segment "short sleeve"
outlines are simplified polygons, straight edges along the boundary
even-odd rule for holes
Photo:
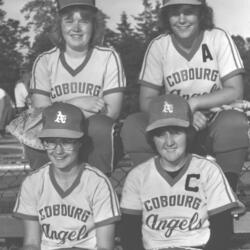
[[[153,40],[148,47],[146,52],[144,58],[141,70],[139,77],[139,83],[144,85],[148,85],[151,87],[155,88],[159,88],[162,86],[163,82],[163,49],[158,40]]]
[[[229,184],[224,174],[219,166],[215,165],[208,169],[208,171],[206,175],[206,180],[204,181],[205,185],[205,189],[206,195],[207,200],[208,214],[211,215],[227,210],[236,206],[237,205],[236,198],[236,197]]]
[[[141,201],[140,190],[140,180],[141,179],[137,178],[141,176],[137,174],[137,172],[132,170],[128,175],[125,181],[122,192],[121,205],[121,210],[122,212],[127,214],[138,215],[142,214],[142,209],[143,209]]]
[[[50,73],[49,73],[47,56],[45,55],[40,55],[36,60],[33,66],[32,74],[31,79],[30,88],[30,92],[33,93],[43,94],[49,96],[51,91],[50,77]]]
[[[229,34],[227,32],[220,30],[217,35],[216,39],[217,43],[216,42],[217,51],[220,76],[222,78],[222,82],[234,75],[240,73],[244,72],[244,68],[243,63],[238,50],[233,40]]]
[[[126,86],[126,80],[123,67],[119,56],[116,51],[112,50],[109,57],[107,61],[106,69],[104,79],[103,93],[104,95],[115,92],[122,91]]]
[[[93,213],[94,221],[95,225],[100,226],[100,225],[109,224],[120,219],[120,211],[118,199],[116,194],[109,180],[105,177],[103,177],[99,182],[94,192],[93,197],[92,203],[93,205]]]
[[[34,189],[35,183],[32,183],[31,179],[30,177],[26,177],[26,178],[22,184],[17,197],[15,205],[13,211],[14,216],[20,218],[34,220],[38,220],[37,205],[37,197]]]

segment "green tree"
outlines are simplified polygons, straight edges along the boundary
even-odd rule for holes
[[[6,19],[6,13],[0,8],[0,49],[0,78],[1,80],[0,85],[13,97],[13,92],[15,81],[18,79],[20,66],[24,63],[24,56],[20,51],[28,48],[29,44],[29,37],[25,34],[28,30],[27,28],[20,25],[19,21],[12,19]],[[3,1],[0,0],[0,5],[3,5]]]
[[[250,51],[248,45],[249,45],[249,41],[247,38],[246,40],[242,37],[239,35],[236,36],[232,35],[232,39],[233,39],[238,49],[240,54],[243,61],[244,66],[245,70],[245,74],[243,75],[244,83],[244,99],[249,100],[250,100]]]
[[[27,55],[27,59],[29,67],[31,68],[36,57],[41,53],[52,48],[53,45],[49,37],[49,33],[57,15],[56,5],[55,1],[49,0],[31,0],[25,4],[21,11],[25,15],[25,19],[27,20],[29,28],[34,31],[35,35],[32,45]]]
[[[151,40],[159,34],[159,26],[158,19],[160,7],[160,2],[158,1],[155,2],[155,6],[148,0],[143,0],[143,5],[144,9],[142,13],[140,13],[136,16],[134,16],[134,20],[136,21],[136,30],[137,34],[142,41],[147,45]]]
[[[128,21],[128,17],[126,13],[127,12],[122,12],[121,16],[121,20],[120,23],[117,24],[117,30],[120,32],[121,40],[133,36],[133,33],[134,31],[132,27],[131,29],[131,25]]]
[[[28,22],[28,26],[32,29],[33,29],[36,34],[40,34],[44,32],[49,30],[57,14],[56,7],[56,1],[50,0],[31,0],[25,4],[21,11],[21,12],[25,14],[25,18]]]
[[[132,27],[131,23],[129,23],[127,13],[123,12],[120,18],[120,22],[117,24],[118,36],[115,43],[113,45],[119,53],[121,57],[127,81],[127,87],[125,93],[122,117],[124,117],[131,113],[138,111],[138,97],[139,87],[137,83],[138,76],[140,69],[144,51],[144,43],[140,40],[138,35]]]

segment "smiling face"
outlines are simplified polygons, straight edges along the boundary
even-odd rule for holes
[[[187,145],[187,135],[185,129],[180,127],[165,127],[163,128],[157,129],[153,137],[153,141],[155,145],[155,147],[160,156],[162,161],[166,163],[166,165],[176,166],[185,159],[186,155],[187,155],[186,151]]]
[[[199,8],[198,6],[190,5],[184,5],[180,4],[182,5],[176,5],[170,6],[168,11],[169,21],[172,30],[177,39],[182,40],[186,39],[187,40],[194,40],[198,35],[200,31],[199,24]]]
[[[77,9],[73,9],[66,11],[61,14],[61,27],[62,35],[65,41],[66,47],[66,51],[71,50],[80,52],[88,50],[90,41],[91,41],[93,30],[93,19],[94,13],[92,10],[88,9],[83,9],[79,8]]]
[[[51,162],[53,163],[54,167],[60,170],[66,170],[78,165],[79,157],[79,152],[81,144],[80,140],[78,139],[55,138],[54,138],[45,138],[43,141],[44,146],[47,151],[48,156]]]

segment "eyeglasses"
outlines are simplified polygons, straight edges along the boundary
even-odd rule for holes
[[[55,150],[58,145],[60,145],[64,150],[69,151],[73,151],[76,143],[80,141],[77,139],[60,139],[54,140],[44,139],[43,141],[43,145],[46,150]]]

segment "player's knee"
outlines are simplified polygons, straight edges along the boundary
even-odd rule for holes
[[[110,138],[111,135],[113,130],[114,124],[114,120],[104,115],[94,115],[87,120],[89,120],[88,129],[88,135],[93,138],[98,138],[101,140],[107,137]]]
[[[246,116],[241,112],[233,110],[229,110],[227,111],[223,111],[218,118],[212,129],[211,133],[213,140],[213,152],[223,152],[242,148],[246,148],[249,146],[248,131],[249,125]]]
[[[243,132],[244,134],[248,129],[248,121],[244,113],[234,110],[230,110],[226,111],[223,111],[220,116],[220,119],[218,124],[218,128],[222,134],[226,132],[227,134],[230,133],[230,132],[235,134]]]
[[[144,133],[148,120],[147,116],[145,113],[139,112],[141,113],[135,113],[130,115],[124,120],[123,125],[121,129],[121,135],[123,138],[130,137],[129,135],[132,133],[133,135],[138,133],[137,132],[138,130],[138,132],[142,131]]]

